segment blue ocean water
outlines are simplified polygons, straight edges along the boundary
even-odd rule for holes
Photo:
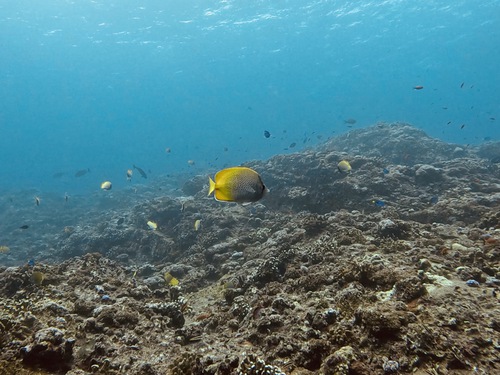
[[[281,0],[239,1],[149,0],[87,0],[1,1],[0,6],[0,191],[36,190],[70,194],[97,191],[102,180],[112,180],[116,190],[127,186],[125,171],[137,164],[153,178],[169,174],[214,172],[219,168],[311,146],[332,136],[382,121],[405,121],[445,141],[468,144],[500,139],[499,67],[500,63],[500,1],[430,1],[392,0],[383,1]],[[73,174],[88,167],[92,172],[77,179]],[[346,124],[345,119],[356,119],[356,124]],[[263,136],[264,129],[271,133],[270,139]],[[140,181],[136,170],[133,183]]]

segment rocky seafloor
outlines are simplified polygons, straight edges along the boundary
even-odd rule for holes
[[[0,258],[0,289],[0,374],[142,374],[146,375],[181,374],[500,374],[500,143],[487,143],[473,148],[441,142],[406,124],[380,124],[328,140],[314,149],[247,164],[260,172],[271,193],[258,203],[247,206],[220,203],[206,196],[207,175],[186,180],[180,193],[170,196],[152,188],[143,198],[131,201],[119,191],[96,206],[38,213],[29,236],[5,219],[2,230],[14,238]],[[337,172],[337,162],[348,159],[354,169],[348,175]],[[163,277],[168,272],[180,281],[172,287]],[[4,199],[3,219],[14,211]],[[149,230],[146,223],[149,219],[159,224],[156,231]],[[201,218],[201,227],[196,231],[192,224]],[[35,254],[35,264],[26,263]]]

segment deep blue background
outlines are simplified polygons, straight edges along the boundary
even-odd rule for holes
[[[212,1],[166,0],[64,1],[0,0],[0,191],[31,189],[72,193],[98,190],[103,179],[113,180],[115,190],[127,185],[124,172],[135,163],[155,176],[182,172],[201,173],[283,152],[294,141],[299,149],[318,142],[318,134],[326,138],[349,130],[343,120],[356,118],[355,129],[382,121],[406,121],[445,141],[477,144],[485,139],[500,140],[500,76],[497,71],[500,64],[500,1],[308,1]],[[93,172],[77,180],[73,174],[84,167]],[[273,136],[267,140],[262,134],[267,128]],[[59,179],[51,177],[58,172],[68,173]],[[424,90],[413,90],[414,85],[424,85]],[[188,165],[187,160],[195,160],[195,166]]]

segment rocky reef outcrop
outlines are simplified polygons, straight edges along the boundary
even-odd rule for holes
[[[185,183],[184,195],[149,196],[123,209],[117,204],[99,216],[85,217],[68,229],[44,237],[43,254],[28,264],[29,249],[16,254],[14,244],[5,256],[6,263],[20,261],[21,265],[0,266],[0,370],[0,374],[48,372],[71,374],[335,374],[463,374],[468,373],[491,374],[499,372],[500,328],[500,166],[494,161],[495,146],[468,148],[442,143],[405,124],[380,124],[329,140],[316,149],[247,163],[260,172],[271,193],[258,203],[247,206],[220,203],[206,197],[206,176],[194,177]],[[350,161],[353,170],[347,174],[339,172],[336,164],[343,159]],[[147,228],[148,219],[158,223],[156,231]],[[202,220],[196,231],[194,221]]]

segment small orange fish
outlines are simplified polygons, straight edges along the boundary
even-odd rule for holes
[[[214,314],[211,313],[203,313],[199,315],[195,318],[196,321],[200,321],[205,320],[209,318]]]
[[[413,89],[416,90],[420,90],[424,88],[424,86],[418,85],[416,86],[414,86]]]
[[[487,244],[488,245],[492,245],[497,243],[498,241],[497,239],[492,237],[488,237],[483,240],[485,245]]]

